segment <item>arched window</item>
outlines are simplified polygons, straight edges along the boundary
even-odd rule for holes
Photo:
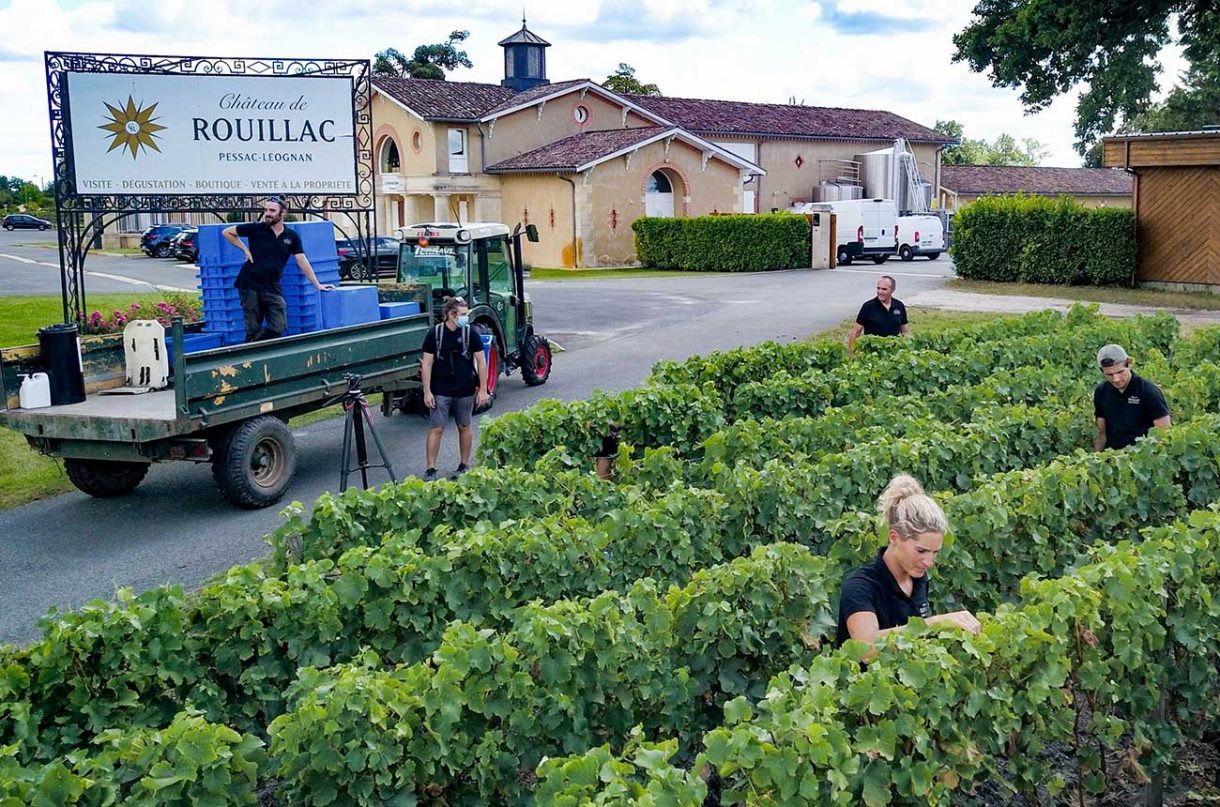
[[[650,176],[646,190],[649,193],[672,193],[672,186],[667,176],[661,171],[656,171]]]
[[[645,199],[645,215],[655,217],[672,217],[678,215],[671,177],[664,170],[657,170],[651,174],[646,186]]]
[[[401,163],[399,152],[396,144],[393,138],[387,137],[383,142],[380,152],[379,159],[379,169],[381,173],[395,173],[399,171]]]

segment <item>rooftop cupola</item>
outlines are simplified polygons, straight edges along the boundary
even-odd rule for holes
[[[517,92],[521,92],[536,86],[549,83],[546,74],[546,61],[545,50],[551,44],[527,29],[524,16],[521,29],[498,43],[504,49],[505,63],[505,77],[500,84]]]

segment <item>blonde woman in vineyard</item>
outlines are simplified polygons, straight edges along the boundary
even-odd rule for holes
[[[878,500],[877,507],[888,528],[888,544],[880,549],[874,561],[851,572],[845,579],[840,597],[836,646],[850,638],[873,645],[881,635],[903,629],[911,617],[922,617],[930,624],[950,624],[977,634],[981,623],[967,610],[931,615],[928,574],[942,548],[947,520],[940,506],[925,493],[920,483],[908,475],[899,475],[892,479]]]

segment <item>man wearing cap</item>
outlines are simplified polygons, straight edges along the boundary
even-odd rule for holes
[[[281,197],[272,196],[264,204],[263,221],[245,223],[225,228],[222,233],[225,238],[245,254],[246,258],[234,284],[238,291],[244,318],[247,342],[276,338],[282,335],[286,328],[286,304],[281,292],[280,281],[286,261],[293,256],[302,273],[320,291],[331,291],[335,286],[320,284],[304,252],[299,234],[284,227],[286,204]],[[240,239],[247,238],[248,246]]]
[[[1147,434],[1151,427],[1166,428],[1171,422],[1166,401],[1162,392],[1155,384],[1131,372],[1132,361],[1124,349],[1116,344],[1109,344],[1098,350],[1097,359],[1101,371],[1106,380],[1096,387],[1094,393],[1094,405],[1098,431],[1094,446],[1097,451],[1109,448],[1125,448]]]

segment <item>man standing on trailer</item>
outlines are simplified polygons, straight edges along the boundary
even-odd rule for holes
[[[334,285],[320,284],[304,252],[300,236],[283,225],[287,206],[281,196],[271,196],[264,204],[263,221],[245,223],[225,228],[221,234],[246,255],[246,263],[242,266],[234,285],[238,290],[244,317],[247,342],[278,338],[286,329],[286,304],[279,284],[288,257],[294,257],[301,272],[320,291],[333,290]],[[247,239],[249,246],[242,242],[242,238]]]
[[[855,341],[862,335],[889,336],[907,336],[910,332],[905,305],[899,300],[892,298],[897,283],[892,276],[883,275],[877,281],[875,298],[869,300],[862,305],[855,324],[848,336],[847,347],[849,357],[853,354]]]

